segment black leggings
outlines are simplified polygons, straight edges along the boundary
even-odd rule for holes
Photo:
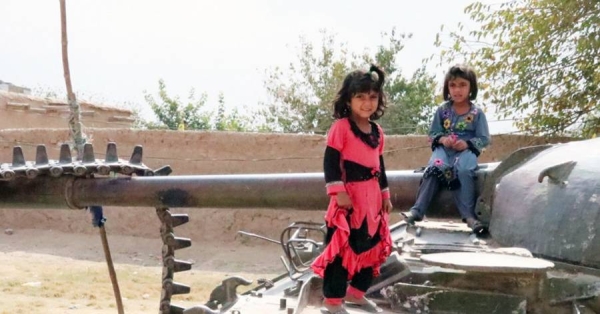
[[[334,261],[328,264],[325,270],[323,281],[323,294],[325,298],[342,298],[346,295],[346,291],[348,282],[348,271],[342,265],[342,261],[341,257],[337,256]],[[373,248],[380,240],[380,236],[377,232],[373,238],[369,237],[367,230],[367,224],[365,219],[359,229],[350,229],[349,244],[351,248],[355,253],[359,254]],[[351,286],[361,291],[366,292],[371,285],[373,278],[373,268],[369,267],[362,269],[354,275],[350,283]],[[325,244],[328,244],[337,228],[328,228]]]
[[[338,256],[335,260],[326,266],[323,282],[323,294],[325,298],[341,298],[345,297],[348,283],[348,272],[342,265],[342,259]],[[366,292],[371,285],[373,278],[373,267],[363,268],[363,269],[354,275],[350,283],[351,286],[361,291]]]

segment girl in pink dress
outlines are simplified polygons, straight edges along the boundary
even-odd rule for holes
[[[381,311],[374,303],[364,297],[374,278],[379,275],[380,266],[390,254],[392,244],[388,224],[388,217],[392,207],[383,158],[384,134],[380,126],[373,122],[384,114],[386,100],[383,91],[385,73],[378,67],[372,64],[368,71],[360,70],[354,71],[347,75],[334,102],[334,116],[336,120],[327,134],[327,145],[324,156],[324,169],[327,194],[331,197],[325,218],[327,227],[326,246],[322,254],[313,262],[312,267],[315,273],[323,278],[324,307],[330,313],[347,313],[344,307],[344,302],[351,303],[371,312]]]

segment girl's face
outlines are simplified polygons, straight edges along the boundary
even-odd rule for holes
[[[448,84],[450,96],[453,101],[457,103],[464,103],[468,102],[470,91],[470,82],[463,78],[458,77],[449,81]]]
[[[379,97],[379,93],[372,91],[368,91],[370,92],[357,93],[351,97],[350,106],[353,119],[369,120],[371,116],[375,113],[378,107]]]

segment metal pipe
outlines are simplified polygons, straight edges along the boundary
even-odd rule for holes
[[[33,179],[19,178],[9,181],[0,181],[0,207],[7,208],[81,208],[92,205],[135,207],[176,207],[245,208],[282,208],[308,210],[323,210],[327,207],[328,199],[325,194],[323,173],[291,173],[285,174],[204,175],[194,176],[151,177],[77,178],[68,175],[57,178],[46,176]],[[398,209],[407,209],[414,203],[422,173],[413,171],[387,171],[393,204]],[[430,216],[456,216],[451,194],[447,191],[442,191],[432,205]],[[487,177],[498,164],[483,164],[477,172],[477,186],[480,191]]]

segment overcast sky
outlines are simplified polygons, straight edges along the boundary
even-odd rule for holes
[[[382,44],[381,33],[395,27],[398,31],[413,34],[398,62],[404,74],[409,75],[422,64],[422,59],[436,52],[433,43],[441,25],[454,26],[460,21],[467,22],[463,9],[474,0],[368,1],[346,0],[342,1],[306,0],[302,1],[264,0],[257,1],[223,0],[218,1],[186,0],[157,1],[151,0],[67,0],[69,48],[69,57],[74,90],[96,100],[102,100],[111,103],[135,103],[144,107],[143,90],[156,93],[158,79],[164,79],[170,94],[186,97],[192,86],[198,93],[207,92],[210,103],[216,103],[219,92],[223,92],[228,106],[249,107],[267,99],[264,86],[265,70],[278,66],[284,66],[296,60],[300,35],[316,42],[320,37],[320,29],[326,29],[356,52]],[[0,0],[1,19],[0,80],[7,81],[18,85],[56,91],[64,91],[60,35],[60,9],[58,0]],[[490,127],[498,133],[501,123],[492,123]],[[431,67],[432,74],[440,76],[442,71]]]

